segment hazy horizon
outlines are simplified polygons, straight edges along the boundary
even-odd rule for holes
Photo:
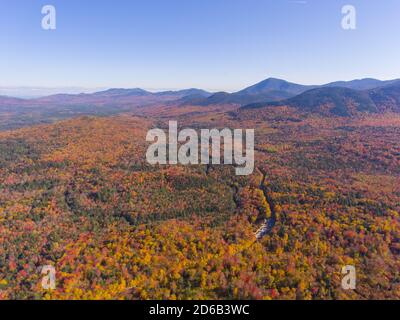
[[[4,87],[0,86],[0,96],[6,96],[29,99],[30,98],[36,98],[56,94],[88,94],[111,89],[130,89],[139,88],[153,93],[167,91],[176,91],[188,89],[194,89],[190,87],[170,88],[143,88],[138,86],[126,87],[119,87],[115,86],[105,87],[94,87],[90,88],[80,87],[51,87],[17,86],[10,86]],[[399,80],[400,78],[386,79],[379,79],[375,77],[359,77],[354,79],[344,80],[340,79],[331,81],[326,83],[298,83],[285,79],[279,79],[292,83],[303,85],[324,85],[332,82],[349,81],[368,79],[373,79],[381,81]],[[268,77],[250,84],[247,87],[239,88],[235,90],[224,91],[230,93],[236,92],[263,81],[269,78],[277,78],[275,77]],[[216,93],[217,91],[199,87],[195,89],[200,89]]]

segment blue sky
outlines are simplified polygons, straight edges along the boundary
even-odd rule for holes
[[[383,79],[400,78],[400,0],[315,0],[299,1],[277,0],[46,0],[0,0],[0,86],[87,87],[140,87],[152,90],[198,87],[216,91],[220,90],[235,91],[269,77],[276,77],[299,83],[314,84],[365,77],[373,77]],[[57,12],[57,30],[47,32],[41,28],[41,7],[48,4],[55,5]],[[357,10],[357,30],[343,30],[341,26],[341,7],[346,4],[353,4]]]

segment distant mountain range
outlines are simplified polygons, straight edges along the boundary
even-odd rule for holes
[[[129,89],[120,89],[114,88],[103,91],[92,93],[70,94],[58,94],[32,99],[23,99],[4,96],[0,96],[0,107],[21,106],[19,107],[50,106],[76,106],[80,105],[91,106],[129,106],[133,107],[155,103],[159,103],[178,100],[188,96],[195,96],[201,98],[209,97],[212,94],[200,89],[188,89],[177,91],[166,91],[153,93],[139,88]]]
[[[105,105],[108,104],[135,104],[172,101],[178,104],[186,105],[190,104],[204,106],[216,104],[232,104],[245,105],[260,102],[267,102],[278,101],[288,99],[310,90],[318,88],[337,87],[359,90],[368,90],[393,84],[400,80],[381,81],[369,78],[350,81],[342,81],[334,82],[323,85],[302,85],[275,78],[269,78],[249,87],[234,93],[221,92],[211,93],[204,90],[194,88],[177,91],[150,92],[139,88],[128,89],[114,88],[93,93],[69,94],[58,94],[32,99],[23,99],[0,96],[0,106],[21,104],[26,105],[40,105],[50,103],[57,104],[79,104],[84,103]]]
[[[323,86],[326,87],[339,87],[352,89],[357,90],[367,90],[385,86],[392,84],[393,84],[399,81],[399,79],[386,81],[383,81],[371,78],[366,78],[364,79],[348,81],[343,81],[333,82]]]
[[[299,109],[305,112],[312,112],[326,115],[345,116],[351,116],[361,112],[383,112],[387,111],[400,112],[400,80],[382,81],[370,78],[350,81],[342,81],[330,83],[323,85],[303,85],[289,82],[281,79],[270,78],[237,92],[231,93],[224,92],[212,93],[200,89],[194,88],[176,91],[151,92],[138,88],[129,89],[115,88],[93,93],[71,94],[58,94],[32,99],[23,99],[4,96],[0,96],[0,122],[11,127],[18,126],[28,123],[33,119],[41,119],[41,121],[48,121],[66,118],[78,115],[106,115],[130,111],[139,107],[146,107],[154,105],[189,106],[232,105],[245,110],[284,105]]]
[[[166,91],[153,93],[139,88],[127,89],[115,88],[93,93],[71,94],[58,94],[32,99],[23,99],[0,96],[0,106],[9,105],[40,105],[51,103],[56,105],[63,104],[94,104],[105,105],[110,104],[114,105],[119,104],[138,104],[171,101],[178,104],[186,105],[190,104],[203,106],[219,104],[232,104],[245,105],[260,102],[268,102],[279,101],[291,98],[310,90],[318,88],[325,88],[338,87],[356,90],[367,90],[385,86],[396,83],[398,80],[382,81],[375,79],[368,78],[359,80],[334,82],[323,85],[302,85],[275,78],[269,78],[249,87],[234,93],[221,92],[215,93],[211,93],[204,90],[194,88],[177,91]]]
[[[204,106],[216,104],[232,104],[245,105],[254,103],[280,101],[291,98],[312,89],[338,87],[356,90],[366,90],[388,85],[395,83],[400,80],[381,81],[376,79],[369,78],[350,81],[344,81],[334,82],[323,85],[302,85],[275,78],[269,78],[252,86],[231,94],[224,92],[220,92],[205,98],[198,98],[191,100],[185,99],[184,103],[189,104],[204,105]]]
[[[5,96],[0,96],[0,130],[11,129],[22,127],[33,124],[46,123],[78,116],[89,115],[105,116],[119,113],[132,111],[139,107],[148,107],[154,105],[163,105],[174,104],[185,97],[191,97],[206,98],[212,94],[200,89],[189,89],[177,91],[167,91],[154,93],[137,88],[131,89],[121,89],[115,88],[93,93],[69,94],[56,94],[38,98],[30,99],[24,99]]]
[[[301,85],[274,78],[269,78],[259,83],[234,93],[220,92],[214,94],[207,97],[196,97],[192,99],[186,98],[182,100],[183,104],[192,104],[204,106],[218,104],[235,104],[244,105],[246,104],[264,101],[276,101],[286,99],[292,97],[305,91],[317,87],[315,86],[309,86]]]
[[[383,85],[376,88],[364,90],[355,90],[348,87],[354,86],[360,88],[366,87],[369,88],[368,81],[363,83],[359,80],[351,83],[347,82],[345,87],[333,86],[329,85],[309,90],[289,99],[276,102],[267,102],[250,104],[242,107],[241,110],[257,109],[276,106],[287,106],[295,108],[301,111],[329,115],[350,117],[363,112],[375,113],[392,112],[400,112],[400,80],[383,82]]]

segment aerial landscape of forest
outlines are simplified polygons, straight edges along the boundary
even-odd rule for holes
[[[0,132],[1,193],[0,202],[2,249],[0,253],[1,294],[3,298],[118,299],[286,299],[399,298],[400,211],[400,82],[371,90],[368,96],[360,91],[328,89],[322,94],[314,89],[281,104],[239,106],[225,102],[209,106],[182,105],[181,98],[175,103],[161,103],[106,117],[85,116],[48,124]],[[146,163],[146,133],[149,128],[164,126],[171,117],[178,119],[181,127],[200,128],[255,128],[256,136],[255,151],[256,169],[251,176],[235,176],[232,166],[216,165],[178,166],[169,165],[151,166]],[[58,286],[56,290],[44,293],[40,285],[41,274],[35,271],[40,265],[56,265]],[[341,265],[357,265],[360,287],[351,292],[341,289]],[[371,110],[358,112],[358,96],[375,98],[379,94],[378,104],[371,102]],[[259,84],[257,90],[267,92],[272,84],[288,85],[286,81],[269,79]],[[300,101],[311,98],[313,110],[303,108]],[[120,94],[135,99],[136,90]],[[266,222],[265,232],[257,234]]]
[[[345,45],[333,56],[328,47],[315,43],[313,29],[304,20],[313,4],[321,11],[325,6],[312,1],[284,3],[296,28],[270,35],[268,46],[254,50],[258,32],[248,39],[248,33],[266,23],[281,24],[279,19],[268,22],[257,14],[257,6],[268,6],[261,0],[252,10],[240,1],[230,9],[224,25],[218,21],[227,8],[227,3],[212,4],[208,0],[194,5],[173,3],[170,8],[161,4],[154,14],[162,24],[165,10],[178,20],[177,25],[166,24],[164,38],[138,13],[136,29],[147,36],[133,35],[127,13],[118,11],[121,17],[102,29],[81,28],[65,22],[68,15],[77,14],[65,2],[59,0],[42,12],[50,26],[33,32],[26,45],[32,50],[32,63],[25,62],[25,56],[10,34],[10,54],[0,53],[3,80],[0,84],[0,300],[392,300],[400,299],[400,81],[395,74],[378,70],[396,70],[397,46],[382,53],[378,45],[370,48],[369,36],[357,38],[365,25],[350,31],[340,25],[342,6],[325,5],[336,14],[318,18],[328,36],[323,36],[324,45],[333,39]],[[222,157],[228,141],[218,144],[218,163],[152,163],[145,157],[151,144],[147,135],[152,129],[168,131],[173,120],[179,131],[187,129],[196,134],[204,130],[254,130],[254,144],[250,174],[237,175],[237,165]],[[82,17],[97,25],[116,10],[104,1],[96,15],[77,16],[76,23],[82,23]],[[375,57],[355,58],[343,67],[351,40]],[[67,88],[75,84],[103,88],[77,92]],[[191,23],[199,25],[198,12],[203,12],[210,26],[191,27]],[[25,35],[19,25],[9,24],[15,37]],[[236,26],[245,9],[253,14],[244,17],[245,28]],[[365,18],[370,10],[379,15],[382,11],[360,5]],[[298,40],[302,35],[300,24],[310,38],[302,45]],[[228,43],[234,31],[241,40],[229,47]],[[48,287],[44,281],[50,269],[54,278]],[[338,27],[331,30],[329,23],[338,17]],[[131,43],[146,45],[146,50],[130,47]],[[21,83],[44,88],[27,90]],[[145,17],[153,9],[142,4]],[[378,53],[385,56],[373,69]],[[199,41],[212,43],[204,51]],[[321,63],[312,50],[318,47]],[[185,60],[187,56],[196,56],[196,62]],[[44,43],[58,43],[51,50]],[[40,53],[34,45],[34,41],[41,43]],[[170,35],[175,32],[181,36],[179,41]],[[45,89],[51,94],[31,93]],[[301,11],[298,21],[294,7]],[[238,68],[233,77],[232,65]],[[349,270],[355,274],[347,280]],[[64,42],[57,42],[58,33]]]

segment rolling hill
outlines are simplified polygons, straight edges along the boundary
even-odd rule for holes
[[[267,79],[247,88],[244,89],[238,92],[238,94],[254,95],[265,94],[278,93],[280,92],[284,95],[296,95],[316,87],[314,86],[302,85],[275,78],[269,78]]]
[[[242,105],[265,101],[278,101],[292,97],[309,89],[316,87],[314,86],[306,86],[288,82],[284,80],[273,78],[269,78],[256,84],[234,93],[220,92],[214,94],[206,98],[196,97],[192,99],[186,99],[182,100],[182,104],[192,104],[204,106],[219,104],[235,104]]]
[[[400,80],[395,82],[390,84],[390,85],[374,89],[369,91],[369,95],[375,103],[377,107],[380,112],[384,112],[388,111],[395,112],[400,112]]]
[[[363,78],[365,79],[360,79],[349,81],[340,81],[334,82],[324,85],[324,87],[339,87],[352,89],[357,90],[368,90],[393,84],[399,80],[393,80],[383,81],[371,78]]]
[[[369,90],[357,90],[340,87],[327,87],[312,89],[292,98],[277,102],[269,102],[250,104],[241,108],[242,110],[257,109],[276,106],[288,106],[297,109],[302,112],[316,113],[328,116],[339,116],[348,117],[357,115],[357,114],[366,112],[371,113],[381,113],[389,111],[394,112],[400,112],[400,82],[396,81],[389,84],[389,85]]]

